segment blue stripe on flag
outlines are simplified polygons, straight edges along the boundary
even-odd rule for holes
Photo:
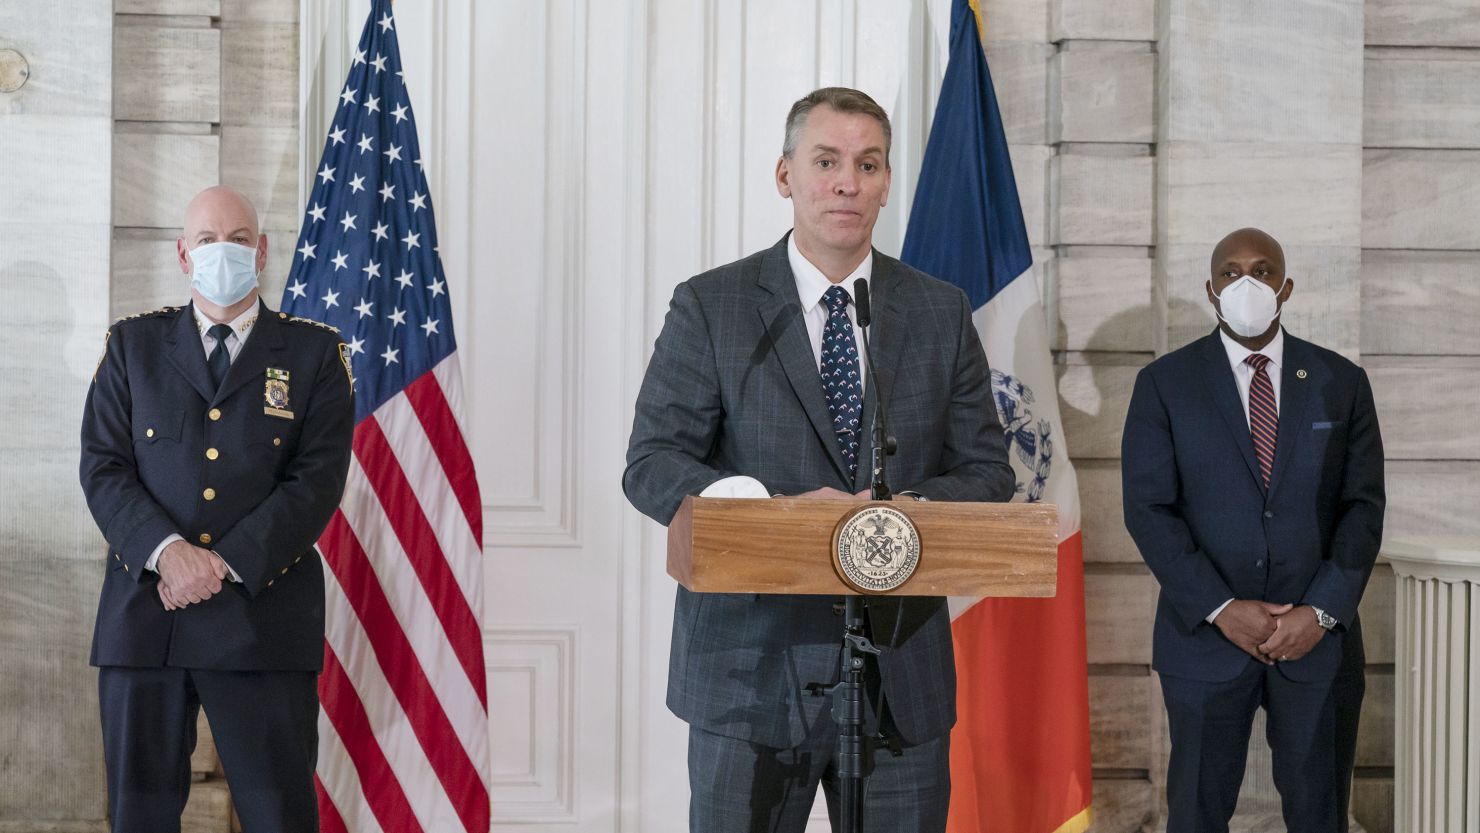
[[[1032,257],[999,110],[973,12],[967,0],[953,0],[948,62],[901,253],[902,261],[962,288],[977,310],[1032,264]]]

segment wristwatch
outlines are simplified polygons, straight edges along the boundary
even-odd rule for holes
[[[928,501],[929,499],[923,495],[915,491],[905,490],[897,493],[898,495],[911,497],[914,501]]]
[[[1312,606],[1312,609],[1316,614],[1319,627],[1328,631],[1332,630],[1338,622],[1334,617],[1330,615],[1320,608]]]

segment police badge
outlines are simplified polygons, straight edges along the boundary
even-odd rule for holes
[[[264,398],[265,403],[264,412],[267,415],[291,420],[295,418],[289,404],[289,373],[285,370],[268,367],[266,371]]]
[[[914,524],[902,511],[885,504],[874,503],[863,506],[843,517],[834,534],[833,560],[835,569],[844,583],[857,592],[868,594],[884,593],[897,589],[910,579],[918,566],[920,553],[920,537]]]

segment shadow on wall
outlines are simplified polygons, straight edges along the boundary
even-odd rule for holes
[[[7,774],[0,785],[0,819],[102,818],[103,786],[95,677],[88,663],[92,623],[102,576],[104,546],[85,505],[78,481],[79,425],[89,377],[72,377],[60,353],[78,322],[61,275],[49,264],[23,260],[0,265],[0,306],[8,317],[0,336],[0,465],[0,571],[0,669],[0,768]]]

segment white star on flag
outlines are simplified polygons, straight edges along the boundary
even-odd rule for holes
[[[347,268],[347,254],[340,250],[332,260],[336,271]]]
[[[431,291],[434,298],[445,293],[445,283],[439,279],[429,284],[427,288]]]
[[[308,212],[314,222],[324,221],[325,217],[325,208],[316,203]]]
[[[367,51],[357,49],[354,54],[352,61],[352,66],[365,63]]]
[[[404,104],[400,104],[391,112],[398,124],[405,120],[407,109]]]
[[[355,103],[355,96],[358,91],[351,89],[346,86],[345,90],[340,97],[343,103],[347,105]]]
[[[388,238],[388,227],[385,223],[381,222],[376,225],[372,232],[379,242]]]
[[[366,267],[362,267],[362,271],[366,274],[366,279],[370,280],[380,275],[379,266],[375,261],[371,260]]]
[[[392,327],[405,324],[405,311],[399,308],[397,308],[392,314],[386,317],[392,322]]]
[[[315,259],[315,255],[316,245],[304,242],[304,245],[297,250],[305,259]]]
[[[372,145],[372,138],[367,135],[362,134],[361,138],[357,144],[362,154],[373,150]]]
[[[327,307],[334,307],[339,305],[337,299],[340,293],[329,290],[322,299],[325,303]]]
[[[358,312],[360,317],[369,317],[372,313],[373,303],[366,298],[362,298],[361,304],[355,306],[354,309]]]
[[[318,177],[325,183],[334,181],[335,168],[331,168],[326,165],[318,174]]]
[[[387,151],[382,153],[388,157],[388,162],[400,161],[400,154],[401,148],[392,143]]]
[[[383,32],[391,30],[393,27],[393,20],[389,14],[384,14],[380,21],[377,21]]]
[[[353,193],[357,193],[364,190],[364,177],[360,175],[356,175],[349,185]]]
[[[440,322],[436,319],[429,319],[421,325],[421,328],[425,330],[428,337],[434,334],[438,333],[438,326]]]
[[[403,290],[404,289],[409,288],[412,284],[414,276],[411,272],[403,268],[400,274],[396,277],[396,281],[401,284]]]
[[[296,298],[306,298],[306,284],[299,280],[288,286],[288,291],[292,293]]]
[[[382,55],[378,55],[374,61],[370,62],[377,72],[382,72],[385,68],[386,58]]]
[[[336,145],[344,143],[344,134],[345,132],[343,128],[336,128],[330,135],[330,140]]]
[[[384,359],[387,366],[393,363],[398,363],[398,358],[399,350],[397,350],[387,347],[386,351],[380,355]]]
[[[344,231],[347,232],[356,228],[356,223],[357,215],[353,215],[346,211],[343,219],[339,222],[344,227]]]
[[[379,105],[379,97],[371,96],[365,102],[364,106],[369,113],[378,112],[380,108]]]
[[[412,248],[417,248],[420,246],[419,239],[419,234],[408,231],[406,237],[401,238],[401,242],[407,245],[408,250]]]
[[[357,355],[363,352],[364,346],[364,340],[360,338],[355,337],[346,345],[352,355]]]
[[[413,206],[413,210],[424,209],[426,196],[418,192],[414,192],[409,202]]]
[[[382,198],[382,202],[384,202],[394,198],[395,185],[387,183],[378,191]]]

